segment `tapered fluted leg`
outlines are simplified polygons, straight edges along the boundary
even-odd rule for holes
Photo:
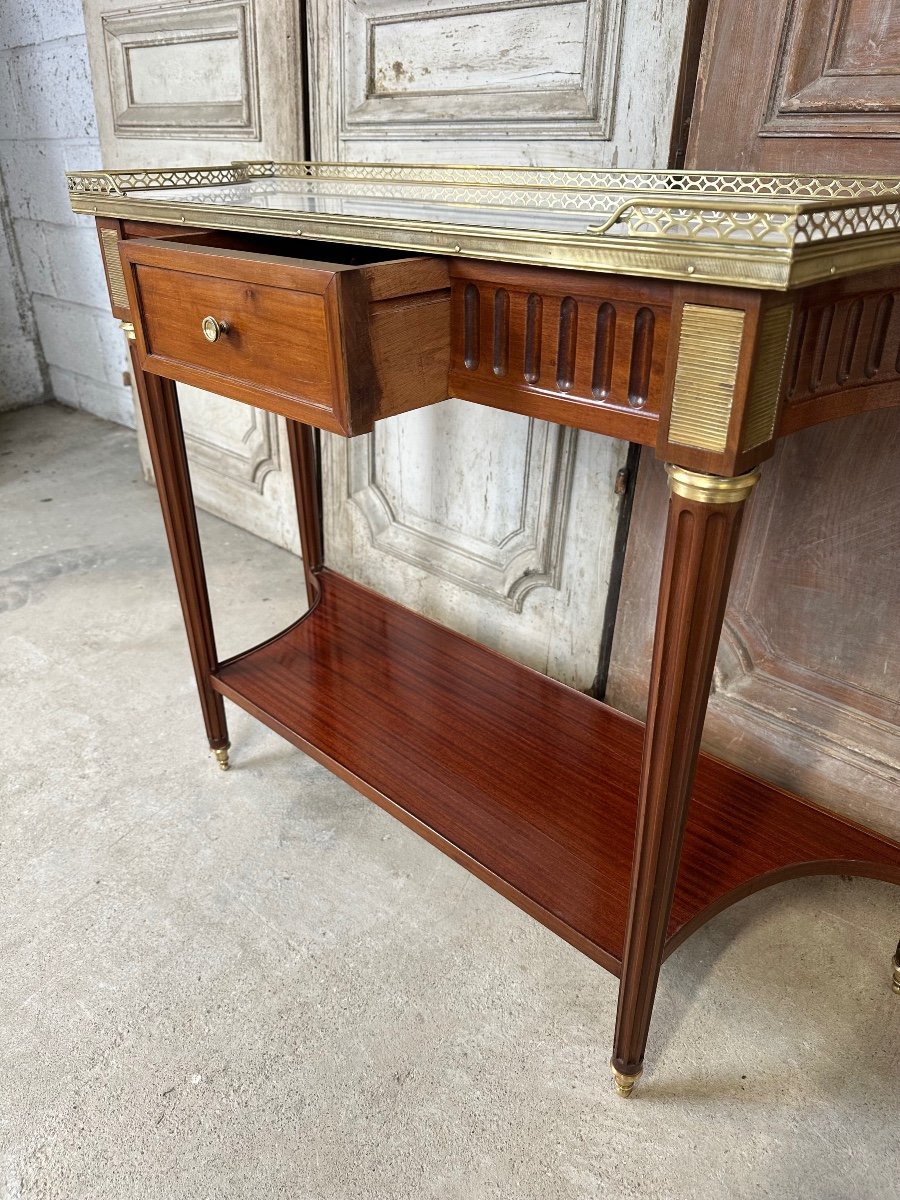
[[[659,597],[642,768],[630,902],[612,1065],[619,1095],[629,1096],[641,1071],[675,889],[683,837],[704,720],[744,505],[758,478],[758,472],[727,479],[669,467],[671,493]]]
[[[316,577],[323,564],[322,530],[316,465],[317,461],[314,429],[308,425],[287,419],[286,426],[292,471],[308,603],[312,606],[319,595],[319,584]]]
[[[206,581],[177,396],[173,382],[142,371],[133,344],[131,350],[134,375],[142,410],[150,453],[175,575],[209,744],[221,768],[227,770],[229,745],[223,699],[210,685],[210,676],[217,666],[217,656]]]

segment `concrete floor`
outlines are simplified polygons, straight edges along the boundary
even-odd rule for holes
[[[142,481],[130,432],[54,406],[3,417],[0,591],[4,762],[0,859],[3,959],[0,999],[0,1196],[68,1200],[284,1197],[296,1199],[585,1200],[596,1197],[900,1197],[900,999],[889,991],[889,960],[900,929],[900,891],[871,881],[805,880],[752,897],[718,918],[677,952],[664,969],[644,1080],[631,1103],[612,1095],[606,1068],[617,994],[615,980],[251,718],[230,708],[234,769],[223,776],[208,758],[155,495]],[[302,585],[295,559],[249,535],[208,517],[202,521],[223,655],[288,623]]]

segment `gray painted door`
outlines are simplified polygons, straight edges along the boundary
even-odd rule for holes
[[[308,0],[311,154],[319,159],[637,166],[666,165],[687,1],[627,0]],[[451,400],[439,407],[384,422],[373,436],[347,442],[325,437],[326,532],[329,562],[425,612],[581,688],[593,678],[609,573],[616,509],[614,480],[625,454],[622,444]],[[119,0],[84,0],[103,156],[107,166],[172,165],[250,157],[302,157],[300,10],[287,0],[206,0],[122,8]],[[181,388],[196,490],[199,504],[280,544],[296,544],[284,440],[279,420],[223,399]]]
[[[291,0],[193,0],[168,4],[146,3],[124,8],[119,0],[83,0],[103,163],[106,167],[171,166],[221,162],[239,158],[303,158],[302,123],[303,86],[299,7]],[[196,499],[202,507],[281,545],[299,548],[286,441],[281,418],[187,386],[179,386]],[[142,442],[143,470],[150,476],[149,458]]]
[[[329,562],[380,590],[565,682],[584,688],[593,680],[610,567],[617,506],[613,485],[625,452],[624,444],[451,399],[443,405],[384,421],[369,438],[325,439],[326,529]],[[317,159],[416,162],[558,164],[596,166],[666,166],[687,0],[661,6],[653,0],[445,0],[310,0],[311,150]]]

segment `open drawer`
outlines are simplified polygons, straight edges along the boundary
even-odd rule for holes
[[[275,411],[329,431],[349,435],[367,432],[378,419],[443,400],[448,396],[450,324],[449,278],[446,264],[441,259],[388,256],[360,248],[297,242],[294,257],[292,240],[214,233],[198,239],[137,238],[119,242],[139,358],[143,369]]]

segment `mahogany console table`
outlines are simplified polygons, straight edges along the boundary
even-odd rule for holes
[[[900,882],[900,845],[701,753],[700,739],[744,504],[778,438],[827,419],[900,403],[900,184],[895,180],[539,169],[442,168],[249,162],[220,167],[71,174],[69,184],[74,210],[96,215],[113,311],[125,323],[210,746],[224,769],[229,763],[224,697],[247,709],[621,979],[612,1064],[618,1092],[627,1097],[641,1072],[659,970],[667,954],[714,914],[757,889],[802,874],[847,873]],[[385,417],[453,396],[649,445],[669,464],[670,499],[646,727],[414,613],[330,570],[324,563],[313,428],[353,436]],[[200,386],[287,417],[309,609],[283,633],[224,662],[217,656],[174,381]],[[892,985],[900,993],[900,947]]]

